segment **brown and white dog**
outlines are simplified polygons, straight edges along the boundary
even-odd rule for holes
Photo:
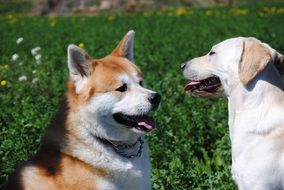
[[[193,59],[181,65],[184,76],[191,81],[185,87],[185,91],[189,91],[195,96],[200,96],[204,97],[213,96],[224,94],[228,97],[229,102],[229,126],[232,149],[232,174],[240,190],[277,190],[284,189],[284,83],[280,75],[283,73],[283,64],[284,60],[282,55],[268,45],[254,38],[246,38],[240,37],[226,40],[212,47],[211,51],[204,56]]]
[[[39,150],[34,157],[26,162],[11,175],[5,187],[10,190],[51,190],[55,189],[78,190],[90,189],[95,190],[110,190],[127,189],[144,190],[151,189],[151,168],[148,153],[148,148],[143,135],[153,130],[155,126],[155,120],[146,115],[159,107],[161,95],[144,87],[142,74],[138,67],[133,64],[133,53],[134,31],[129,31],[111,54],[101,59],[93,59],[82,49],[74,45],[68,45],[68,66],[70,75],[65,96],[54,119],[48,127],[44,136]]]

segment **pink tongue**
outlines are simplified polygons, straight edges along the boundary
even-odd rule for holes
[[[154,119],[150,118],[143,118],[139,119],[138,125],[141,127],[143,127],[150,131],[151,129],[152,131],[155,127],[155,123]]]
[[[138,125],[141,126],[145,127],[146,129],[151,130],[153,129],[153,126],[150,125],[145,122],[139,122]]]
[[[193,81],[189,83],[189,85],[193,85],[201,83],[198,81]]]

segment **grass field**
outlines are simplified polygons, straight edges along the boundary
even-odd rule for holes
[[[183,86],[186,82],[180,71],[180,63],[190,58],[207,53],[214,44],[227,38],[238,36],[254,36],[268,43],[273,47],[283,53],[284,49],[284,3],[253,6],[253,4],[244,7],[228,8],[197,9],[195,10],[182,8],[128,15],[102,15],[94,17],[75,16],[67,17],[27,17],[19,15],[8,15],[0,17],[0,149],[0,184],[4,183],[9,173],[13,171],[18,164],[35,153],[38,147],[45,127],[51,119],[64,92],[67,75],[66,49],[68,44],[72,43],[82,46],[95,58],[99,58],[111,52],[124,34],[131,29],[136,30],[135,53],[136,62],[144,72],[146,85],[162,94],[162,105],[160,110],[154,114],[158,124],[158,129],[147,137],[150,145],[153,170],[153,189],[157,190],[212,189],[225,190],[236,189],[230,173],[230,140],[228,135],[227,114],[227,99],[202,99],[194,98],[183,92]],[[39,46],[40,50],[32,55],[30,50]],[[24,40],[18,44],[16,42],[21,36]]]

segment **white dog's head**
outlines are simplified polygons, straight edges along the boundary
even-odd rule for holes
[[[254,38],[249,38],[239,37],[226,40],[212,47],[209,53],[201,57],[196,58],[181,64],[181,68],[185,77],[191,81],[185,86],[184,91],[190,91],[195,96],[210,97],[215,96],[219,96],[224,93],[228,95],[229,88],[237,84],[247,85],[256,78],[256,76],[264,70],[268,63],[274,64],[280,73],[281,75],[283,71],[283,65],[284,59],[282,55],[268,45]]]
[[[150,132],[154,129],[155,125],[154,119],[146,115],[151,111],[155,110],[159,106],[161,97],[159,94],[144,87],[141,70],[133,63],[133,52],[134,32],[130,30],[111,54],[101,59],[93,59],[82,49],[74,45],[68,46],[68,64],[70,75],[70,80],[68,86],[68,92],[67,94],[71,111],[73,114],[71,118],[72,123],[79,123],[76,130],[83,131],[87,130],[90,134],[112,140],[122,141],[131,139],[142,133]]]

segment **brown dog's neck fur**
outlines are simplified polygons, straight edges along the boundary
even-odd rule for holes
[[[61,101],[57,112],[54,118],[47,128],[45,133],[42,139],[40,147],[37,153],[31,158],[26,162],[25,162],[19,167],[17,169],[14,173],[9,176],[13,181],[9,179],[4,189],[12,189],[19,190],[23,189],[22,184],[21,177],[21,173],[26,167],[33,166],[40,168],[45,172],[47,176],[52,176],[56,175],[59,171],[62,153],[61,152],[61,146],[60,144],[64,145],[64,137],[65,127],[67,115],[69,109],[66,97],[64,97]],[[59,140],[62,143],[58,143]]]
[[[10,175],[7,184],[2,188],[4,189],[23,190],[26,185],[26,180],[30,179],[23,180],[22,175],[26,168],[31,167],[36,168],[36,171],[40,173],[39,179],[48,180],[52,179],[58,182],[55,187],[59,189],[64,188],[69,184],[73,189],[74,181],[65,182],[70,179],[66,179],[66,175],[70,175],[75,172],[78,176],[78,180],[83,180],[85,177],[89,179],[93,178],[93,176],[101,176],[106,177],[107,175],[104,171],[97,168],[95,168],[72,156],[67,154],[62,151],[67,146],[67,139],[66,135],[68,135],[67,128],[68,112],[69,114],[70,109],[68,97],[65,95],[60,102],[58,109],[52,121],[46,129],[45,133],[42,139],[40,147],[37,153],[31,158],[26,162],[23,163],[14,173]],[[94,187],[93,183],[83,185],[88,188],[90,187]],[[62,188],[59,184],[63,184]]]

